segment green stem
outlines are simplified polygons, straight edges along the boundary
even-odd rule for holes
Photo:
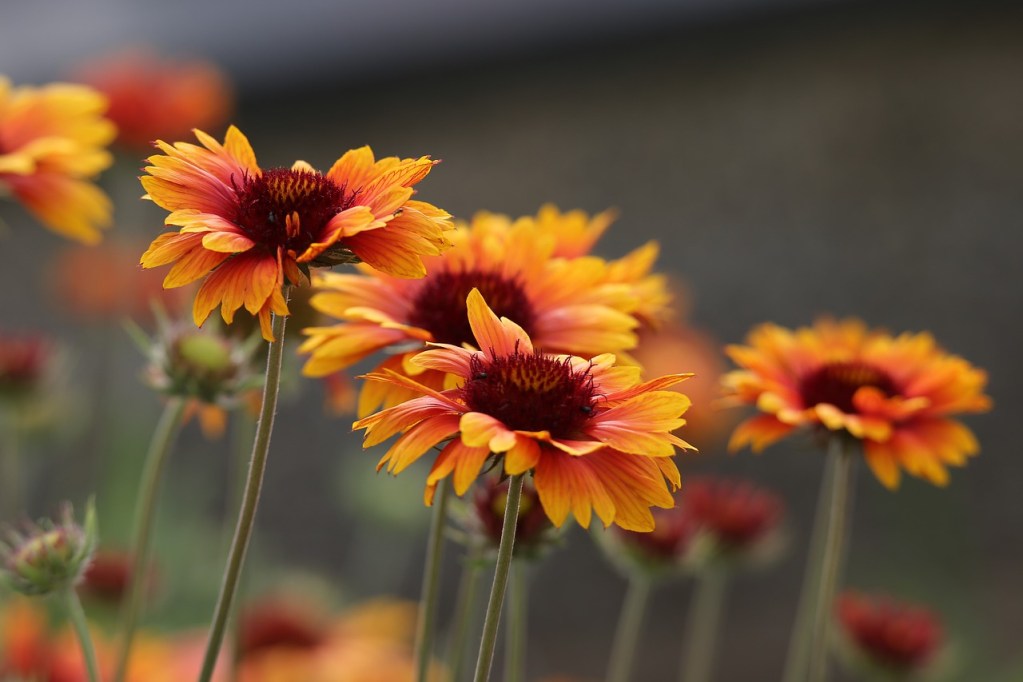
[[[520,474],[510,477],[501,537],[496,562],[494,580],[488,604],[474,678],[474,682],[485,682],[489,680],[496,644],[502,608],[507,586],[512,557],[524,474]]]
[[[95,651],[82,605],[73,587],[69,587],[64,592],[64,599],[70,620],[80,644],[87,672],[87,678],[89,682],[100,682],[100,678]]]
[[[810,682],[822,682],[826,680],[829,642],[829,628],[832,618],[834,596],[843,559],[843,552],[848,525],[848,510],[851,497],[853,456],[848,450],[847,439],[841,435],[834,435],[829,446],[829,457],[834,460],[832,473],[831,502],[828,512],[828,520],[820,571],[820,575],[812,623],[812,634],[808,673]]]
[[[633,573],[630,577],[621,613],[618,622],[613,643],[608,667],[607,682],[628,682],[630,677],[652,585],[648,576]]]
[[[3,441],[3,450],[0,454],[0,520],[12,522],[21,510],[21,478],[19,458],[18,427],[14,418],[0,421],[0,427],[4,428]]]
[[[474,544],[469,548],[459,585],[455,608],[455,620],[452,627],[453,637],[450,643],[447,661],[450,672],[448,682],[456,682],[460,681],[468,642],[478,587],[482,573],[480,563],[482,556],[481,548]]]
[[[168,401],[153,434],[144,464],[135,513],[133,555],[128,589],[121,616],[122,639],[114,677],[115,682],[122,682],[126,675],[143,595],[147,586],[147,569],[150,555],[152,530],[159,488],[174,438],[180,426],[186,403],[181,397],[174,397]]]
[[[439,593],[440,578],[446,514],[450,486],[447,479],[442,479],[438,485],[433,506],[420,599],[414,648],[417,665],[417,682],[426,682],[429,672]]]
[[[528,566],[525,560],[519,559],[512,562],[509,592],[509,605],[505,659],[505,675],[504,682],[524,682],[527,636],[529,583],[528,578]]]
[[[710,674],[715,657],[718,633],[723,613],[726,593],[727,576],[723,571],[711,569],[704,572],[697,578],[692,603],[689,610],[683,647],[683,658],[680,682],[706,682],[711,679]]]
[[[238,408],[232,417],[231,440],[231,449],[235,452],[230,459],[227,487],[228,510],[239,507],[243,498],[249,451],[246,444],[253,439],[255,423],[246,409]],[[226,678],[227,682],[238,682],[241,655],[240,618],[236,610],[230,615],[228,624],[230,653]],[[229,537],[231,530],[225,515],[224,536]],[[240,583],[238,590],[241,594],[240,599],[244,599],[245,585]]]
[[[271,332],[276,340],[269,344],[267,366],[261,410],[256,432],[248,474],[237,526],[230,550],[221,588],[212,621],[199,682],[209,682],[216,666],[217,657],[223,642],[229,615],[250,540],[263,481],[279,390],[283,353],[286,316],[274,316]]]
[[[826,457],[823,475],[821,480],[812,529],[806,567],[798,601],[796,617],[793,626],[783,674],[782,682],[805,682],[806,678],[812,630],[811,620],[816,610],[816,588],[820,580],[820,573],[828,514],[831,504],[832,484],[835,462],[831,457]]]

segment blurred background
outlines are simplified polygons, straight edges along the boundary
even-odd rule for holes
[[[162,56],[206,59],[221,68],[233,90],[233,121],[248,135],[264,168],[303,159],[324,169],[348,148],[370,143],[378,155],[431,155],[444,161],[419,188],[421,197],[464,219],[482,209],[517,215],[533,214],[545,202],[594,212],[614,207],[620,217],[598,246],[599,255],[617,258],[651,238],[662,244],[659,266],[679,284],[682,321],[724,343],[739,342],[757,322],[806,325],[822,314],[853,315],[894,332],[928,330],[949,350],[988,370],[995,411],[967,419],[983,451],[942,490],[912,478],[891,494],[861,466],[846,583],[931,604],[944,618],[961,668],[974,680],[1023,680],[1023,504],[1023,466],[1009,416],[1023,409],[1023,365],[1020,361],[1023,141],[1023,7],[1017,3],[797,2],[778,0],[587,2],[349,2],[153,3],[8,0],[0,27],[0,68],[16,85],[77,78],[86,62],[124,47],[147,48]],[[349,417],[329,414],[321,382],[299,378],[295,354],[279,413],[249,576],[255,592],[296,582],[350,601],[377,594],[417,596],[429,513],[421,504],[423,466],[393,479],[373,472],[379,452],[362,452]],[[139,381],[145,362],[114,316],[86,315],[61,280],[76,247],[37,227],[14,203],[1,205],[0,325],[4,331],[43,331],[66,347],[59,425],[25,444],[33,482],[27,506],[33,516],[52,513],[59,499],[98,495],[102,535],[113,547],[126,545],[141,460],[162,402]],[[721,640],[718,680],[777,679],[780,675],[823,463],[811,443],[789,440],[758,456],[725,454],[723,432],[696,443],[702,453],[680,457],[683,473],[725,472],[755,479],[785,497],[791,545],[780,563],[736,579]],[[249,448],[244,428],[209,441],[193,422],[181,434],[162,502],[157,551],[164,588],[148,620],[166,627],[206,622],[223,562],[234,450]],[[601,679],[625,584],[584,532],[575,528],[534,572],[528,665],[531,679],[558,674]],[[164,212],[137,199],[144,148],[121,146],[118,163],[101,180],[116,202],[115,227],[105,239],[139,253],[161,229]],[[690,585],[683,582],[661,587],[646,627],[636,680],[673,680]],[[447,545],[442,620],[450,619],[460,552]],[[72,281],[104,281],[112,270],[87,262]],[[692,369],[683,356],[674,371]]]

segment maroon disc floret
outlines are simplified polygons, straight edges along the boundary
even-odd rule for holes
[[[824,365],[802,377],[799,382],[799,389],[804,405],[808,408],[821,403],[831,404],[846,413],[855,413],[853,398],[859,388],[869,386],[879,389],[887,396],[892,396],[898,391],[893,379],[885,372],[864,362],[832,362]]]

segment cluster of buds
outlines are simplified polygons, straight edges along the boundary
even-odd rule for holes
[[[780,498],[772,492],[746,481],[719,477],[693,477],[686,480],[678,502],[673,509],[653,509],[656,525],[651,533],[639,533],[615,529],[605,544],[613,560],[628,571],[638,569],[652,575],[667,575],[685,572],[738,568],[763,562],[776,555],[781,545],[781,523],[784,507]]]
[[[97,540],[96,517],[94,505],[90,500],[86,509],[84,527],[75,522],[70,504],[64,506],[59,525],[46,518],[35,524],[27,523],[23,531],[10,531],[5,542],[0,542],[0,560],[5,581],[13,590],[26,595],[46,595],[72,588],[79,582],[89,565]]]
[[[944,643],[943,630],[938,616],[926,608],[881,596],[871,596],[847,591],[836,601],[836,614],[840,629],[839,645],[843,660],[853,669],[872,679],[909,680],[922,678],[933,672]]]
[[[461,514],[461,524],[468,533],[470,542],[494,553],[500,544],[509,488],[509,480],[498,476],[489,476],[478,480],[472,499]],[[543,509],[536,491],[527,478],[523,483],[515,535],[514,554],[515,558],[535,558],[556,541],[557,533]]]

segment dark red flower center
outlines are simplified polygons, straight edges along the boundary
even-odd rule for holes
[[[943,635],[941,626],[936,616],[925,609],[917,608],[883,599],[873,600],[853,594],[846,594],[838,599],[838,610],[839,618],[848,634],[872,657],[882,663],[901,669],[912,669],[921,667],[931,660],[941,646]]]
[[[47,363],[50,358],[50,347],[40,338],[27,338],[25,339],[0,339],[0,394],[19,394],[31,391],[44,376]]]
[[[824,365],[800,379],[799,388],[805,407],[810,407],[823,403],[828,403],[847,413],[854,413],[853,397],[860,388],[870,386],[879,389],[887,396],[893,396],[897,391],[894,381],[886,372],[863,362],[832,362]]]
[[[411,324],[430,332],[436,342],[458,345],[469,343],[475,345],[475,341],[467,316],[466,298],[473,288],[478,288],[490,307],[496,315],[506,317],[514,321],[530,335],[535,321],[535,313],[520,281],[516,278],[509,279],[498,273],[476,270],[448,270],[428,275],[412,306]]]
[[[279,168],[264,170],[259,176],[246,176],[240,186],[236,185],[237,209],[235,220],[256,243],[274,252],[281,246],[300,255],[313,243],[321,240],[327,223],[336,215],[353,204],[356,192],[348,193],[346,189],[317,172]]]
[[[474,355],[470,363],[470,375],[461,389],[461,396],[471,410],[489,415],[497,419],[510,429],[526,431],[547,431],[554,437],[575,437],[594,412],[596,397],[592,378],[588,368],[582,371],[575,370],[567,359],[559,359],[539,352],[523,353],[517,349],[513,354],[492,360],[481,353]]]

